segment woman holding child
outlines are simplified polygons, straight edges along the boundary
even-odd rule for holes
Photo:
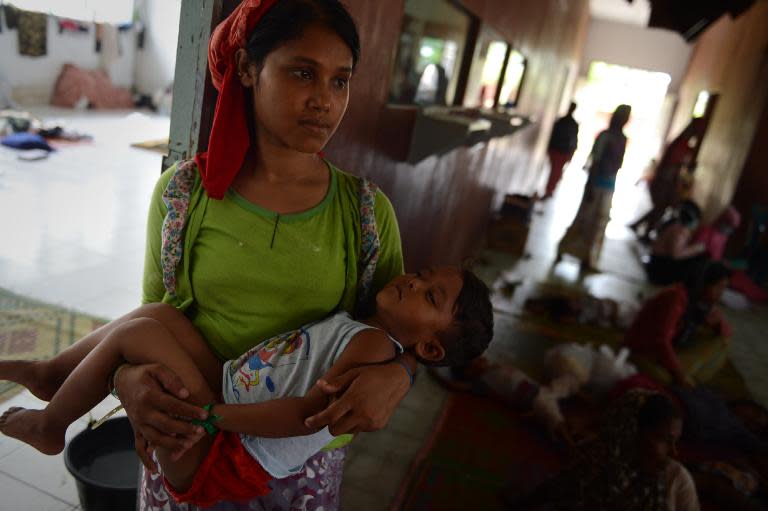
[[[195,179],[174,296],[162,285],[161,226],[167,210],[161,198],[174,169],[164,175],[157,186],[150,215],[144,287],[144,302],[168,301],[183,310],[223,360],[241,354],[252,343],[325,316],[337,308],[353,311],[360,278],[357,261],[361,235],[357,179],[338,170],[318,155],[339,125],[348,104],[350,80],[359,56],[359,41],[355,24],[340,2],[329,0],[246,0],[217,28],[211,39],[209,67],[220,92],[207,155],[199,155],[193,167]],[[362,370],[324,421],[330,420],[333,434],[380,428],[409,387],[409,376],[400,364],[394,363]],[[337,509],[344,449],[330,449],[309,460],[303,474],[271,482],[272,493],[241,506],[245,509],[288,509],[306,503],[308,509]],[[139,367],[122,373],[115,384],[136,429],[151,443],[188,427],[168,417],[174,410],[156,404],[164,396],[150,386],[155,367]],[[381,246],[371,285],[374,292],[403,270],[399,231],[389,200],[380,192],[375,195],[375,219]],[[146,475],[141,484],[140,509],[153,510],[171,504],[158,475]]]
[[[144,303],[166,302],[184,312],[221,360],[238,357],[256,342],[322,318],[337,310],[353,311],[361,296],[371,296],[403,270],[399,232],[392,206],[382,193],[361,185],[361,180],[338,170],[319,155],[341,121],[349,100],[349,85],[360,53],[356,24],[337,0],[245,0],[212,34],[208,65],[219,94],[207,152],[172,167],[159,178],[149,213],[143,299]],[[178,451],[201,435],[195,426],[177,417],[194,417],[200,410],[183,400],[189,395],[178,376],[161,364],[126,366],[115,373],[114,386],[135,429],[139,454],[147,467],[155,467],[149,456],[153,445]],[[328,394],[341,392],[336,401],[307,422],[314,427],[329,425],[332,435],[380,429],[408,390],[415,361],[406,354],[394,362],[354,369],[320,386]],[[269,494],[246,503],[220,503],[211,509],[338,509],[344,450],[333,445],[308,460],[305,470],[295,476],[271,481]],[[162,485],[162,474],[145,471],[139,491],[139,510],[195,509],[175,502]],[[56,373],[62,382],[88,347],[87,341],[74,346],[69,357],[63,356]]]

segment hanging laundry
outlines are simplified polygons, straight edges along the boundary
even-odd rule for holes
[[[3,7],[6,24],[6,26],[9,30],[16,29],[18,24],[18,17],[20,10],[16,8],[11,5],[5,4]]]
[[[95,23],[95,53],[101,53],[102,49],[104,35],[104,31],[105,23]]]
[[[47,22],[48,18],[47,14],[37,12],[19,11],[18,18],[18,42],[19,52],[21,55],[34,57],[47,55]]]
[[[96,23],[96,53],[107,53],[107,55],[102,55],[101,60],[102,67],[106,69],[105,62],[110,65],[122,55],[123,53],[118,32],[118,26],[107,23]]]
[[[146,37],[146,27],[140,19],[136,24],[137,30],[137,49],[144,49]]]
[[[58,20],[58,30],[59,34],[63,34],[64,32],[79,33],[85,33],[89,32],[88,25],[74,20],[62,18]]]
[[[113,65],[117,62],[120,56],[120,52],[118,36],[118,32],[115,25],[107,24],[101,24],[101,44],[100,67],[109,74]]]

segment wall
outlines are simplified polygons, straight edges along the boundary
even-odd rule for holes
[[[724,16],[709,28],[697,41],[688,70],[680,90],[680,100],[671,132],[676,134],[688,123],[697,94],[703,90],[719,93],[720,97],[700,152],[693,197],[702,205],[707,219],[716,216],[731,200],[754,140],[756,152],[765,151],[766,139],[755,139],[756,129],[764,109],[768,92],[768,36],[768,0],[758,0],[752,8],[734,21],[728,16]],[[765,197],[765,181],[763,176],[763,187],[752,192]],[[759,169],[750,167],[749,175],[766,171],[764,166]],[[745,177],[745,183],[752,179]]]
[[[729,249],[733,254],[738,254],[740,248],[746,240],[751,211],[754,204],[760,204],[768,208],[768,102],[763,109],[762,117],[756,130],[750,150],[734,193],[732,203],[743,215],[743,220],[739,229],[734,235],[729,243]]]
[[[48,103],[54,85],[63,64],[69,62],[86,69],[95,69],[99,67],[100,54],[95,52],[95,31],[92,25],[88,33],[76,33],[66,32],[59,35],[56,19],[49,15],[47,30],[47,55],[40,57],[31,57],[23,56],[18,53],[18,30],[8,30],[3,24],[3,30],[0,34],[0,72],[13,88],[14,98],[23,103]],[[122,55],[110,68],[110,75],[114,83],[119,86],[128,87],[132,86],[135,49],[135,34],[131,31],[121,33],[118,37],[122,48]]]
[[[145,44],[143,49],[137,50],[135,68],[134,83],[138,91],[151,95],[159,89],[163,89],[173,82],[178,41],[181,0],[145,0],[137,5],[145,24]]]
[[[507,190],[530,193],[541,179],[538,169],[558,106],[567,70],[578,66],[588,21],[588,0],[563,1],[557,0],[464,0],[462,4],[504,36],[529,59],[529,67],[521,95],[519,110],[535,119],[531,126],[513,135],[429,158],[416,165],[393,161],[386,149],[390,137],[405,137],[398,129],[383,131],[389,112],[386,106],[390,72],[399,34],[403,1],[369,1],[347,2],[360,27],[363,56],[352,82],[352,95],[347,115],[327,151],[330,158],[343,169],[370,177],[388,193],[398,214],[408,270],[442,262],[456,262],[471,254],[483,241],[488,220],[494,207]]]
[[[650,28],[594,18],[590,20],[588,33],[581,62],[581,74],[585,76],[592,61],[600,61],[634,68],[667,73],[671,78],[669,92],[676,92],[686,72],[692,48],[679,34],[668,30]]]

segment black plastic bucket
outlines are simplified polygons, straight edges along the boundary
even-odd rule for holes
[[[66,467],[76,480],[80,503],[84,511],[134,511],[136,507],[136,495],[139,461],[134,449],[134,435],[128,419],[122,417],[108,420],[95,430],[88,428],[73,438],[65,448],[64,459]]]

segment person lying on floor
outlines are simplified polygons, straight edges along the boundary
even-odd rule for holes
[[[629,353],[625,348],[616,353],[609,347],[604,345],[596,348],[588,344],[568,343],[558,345],[548,350],[544,355],[543,364],[545,383],[540,383],[518,368],[514,361],[504,360],[492,362],[484,356],[478,357],[465,366],[458,366],[447,368],[430,368],[430,373],[451,389],[469,391],[494,397],[513,409],[526,414],[548,433],[551,439],[562,441],[571,446],[575,445],[586,431],[567,421],[561,409],[561,401],[573,396],[586,397],[581,391],[589,391],[589,401],[602,397],[618,382],[636,373],[636,368],[627,361]]]
[[[706,245],[702,242],[694,242],[693,238],[701,217],[701,212],[698,206],[692,201],[684,201],[678,208],[675,215],[659,228],[659,234],[652,244],[650,258],[645,268],[649,281],[657,285],[667,285],[677,282],[683,282],[700,269],[708,257]]]
[[[148,304],[114,321],[84,341],[93,344],[44,410],[11,408],[0,417],[0,432],[24,441],[46,454],[55,454],[63,450],[65,429],[109,394],[109,375],[119,378],[121,364],[164,363],[179,376],[188,391],[190,402],[201,407],[198,416],[189,419],[199,426],[198,437],[188,439],[185,450],[173,452],[158,448],[157,453],[167,488],[179,502],[190,502],[205,508],[221,500],[248,500],[271,491],[267,483],[273,477],[286,477],[300,471],[305,461],[334,439],[326,427],[319,431],[305,426],[305,420],[327,406],[327,398],[315,383],[319,378],[328,379],[358,366],[388,362],[407,349],[426,365],[461,365],[484,352],[492,337],[493,318],[488,287],[471,272],[454,267],[442,267],[394,278],[376,295],[374,313],[362,321],[355,321],[344,311],[290,333],[261,342],[236,359],[221,364],[185,315],[167,304]],[[29,386],[43,370],[47,362],[0,362],[0,378]]]
[[[694,477],[703,494],[726,509],[738,511],[765,511],[768,507],[768,410],[753,401],[742,400],[727,403],[727,409],[734,418],[732,420],[738,427],[733,430],[736,441],[745,446],[741,452],[745,458],[707,461],[697,463],[692,466]]]
[[[601,421],[600,434],[579,448],[578,454],[563,471],[531,492],[521,495],[511,491],[505,493],[503,498],[510,510],[524,510],[528,509],[581,511],[606,510],[637,511],[698,511],[700,507],[694,482],[688,470],[676,460],[676,444],[683,427],[681,411],[666,395],[643,390],[632,390],[613,403]]]
[[[525,311],[538,315],[546,315],[559,324],[571,324],[590,325],[605,328],[612,328],[625,329],[629,326],[637,311],[631,304],[619,302],[609,298],[598,298],[586,293],[573,294],[559,293],[553,293],[527,299],[524,306]]]
[[[729,282],[730,271],[720,263],[710,262],[699,272],[692,275],[685,285],[677,284],[661,291],[654,297],[645,302],[625,336],[624,345],[632,351],[634,361],[641,373],[645,373],[662,383],[672,382],[686,387],[706,381],[714,375],[726,361],[731,332],[730,326],[722,317],[716,305]],[[703,329],[711,330],[709,335]]]

